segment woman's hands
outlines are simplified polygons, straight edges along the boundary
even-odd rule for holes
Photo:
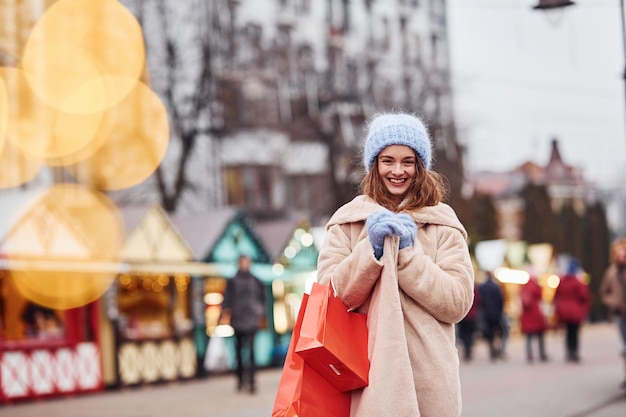
[[[401,249],[412,246],[417,232],[417,225],[408,213],[394,213],[386,209],[382,209],[372,213],[367,217],[365,225],[368,231],[368,237],[373,248],[376,259],[380,260],[383,253],[384,239],[388,236],[395,235],[400,236],[399,249]]]

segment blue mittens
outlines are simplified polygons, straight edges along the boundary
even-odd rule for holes
[[[395,215],[406,229],[406,231],[400,237],[399,246],[399,250],[407,247],[413,246],[414,240],[417,233],[417,224],[409,214],[405,213],[399,213]]]
[[[380,260],[383,253],[384,240],[386,236],[396,235],[400,237],[399,249],[412,246],[417,232],[417,225],[410,215],[403,213],[397,214],[385,209],[381,209],[372,213],[367,217],[365,225],[368,231],[368,237],[373,248],[376,259]]]
[[[385,237],[394,234],[399,235],[403,232],[405,228],[396,218],[395,214],[388,210],[384,209],[373,212],[366,218],[366,227],[368,231],[368,236],[371,244],[374,250],[374,255],[378,260],[382,257],[384,241]]]

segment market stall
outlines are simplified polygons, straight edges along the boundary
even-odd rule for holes
[[[195,261],[203,262],[215,268],[215,273],[204,275],[194,275],[192,279],[193,307],[192,306],[198,360],[204,360],[208,338],[215,336],[221,311],[223,296],[227,281],[237,273],[237,262],[240,254],[247,254],[253,261],[251,272],[265,283],[267,294],[267,323],[257,334],[255,341],[255,355],[258,366],[268,366],[271,362],[274,339],[274,330],[271,326],[271,286],[275,276],[266,250],[253,228],[250,220],[244,212],[234,208],[222,208],[207,212],[173,217],[172,221],[192,248]],[[233,342],[229,336],[225,342],[230,351],[231,367],[234,366]],[[203,373],[201,368],[198,373]]]
[[[104,206],[98,196],[69,187],[50,189],[34,192],[6,193],[1,197],[0,208],[0,403],[98,391],[103,388],[99,331],[99,298],[121,266],[111,258],[95,261],[96,252],[106,253],[107,244],[115,245],[114,239],[107,243],[96,243],[84,232],[89,222],[85,215],[93,216],[114,233],[116,226],[108,206],[105,213],[98,213]]]
[[[168,215],[157,205],[147,206],[121,207],[126,233],[121,255],[126,270],[120,274],[103,299],[104,312],[101,327],[102,348],[104,363],[104,380],[107,385],[135,385],[196,377],[197,367],[196,352],[191,315],[190,283],[192,274],[212,273],[210,265],[193,262],[190,247],[172,224]]]
[[[273,304],[272,308],[273,326],[275,333],[272,361],[274,365],[281,365],[286,353],[303,294],[311,283],[316,280],[318,252],[313,231],[305,216],[294,214],[277,219],[263,221],[255,223],[255,230],[267,248],[270,256],[274,278],[272,285]]]

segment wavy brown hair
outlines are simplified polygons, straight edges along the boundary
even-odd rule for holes
[[[444,200],[447,194],[448,190],[442,177],[437,172],[426,169],[421,159],[416,153],[416,175],[405,195],[401,196],[395,196],[389,192],[378,172],[377,166],[378,162],[378,156],[373,162],[370,170],[363,178],[360,184],[361,192],[371,198],[383,207],[395,212],[415,210],[423,207],[436,205]]]

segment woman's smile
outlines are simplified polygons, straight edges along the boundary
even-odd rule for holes
[[[400,186],[404,184],[407,180],[404,178],[399,179],[393,178],[389,178],[389,181],[395,186]]]

